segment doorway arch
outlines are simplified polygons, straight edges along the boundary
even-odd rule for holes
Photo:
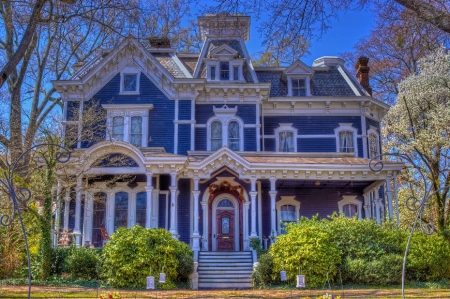
[[[241,249],[242,223],[242,205],[236,198],[236,197],[229,193],[222,193],[215,197],[211,204],[211,219],[210,223],[211,227],[211,251],[238,251]]]

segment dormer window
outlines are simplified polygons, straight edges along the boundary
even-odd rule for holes
[[[215,66],[210,66],[210,80],[216,80],[216,66],[214,65]]]
[[[208,81],[244,81],[243,70],[244,59],[239,56],[238,50],[234,49],[227,45],[223,45],[214,49],[210,52],[208,56],[210,58],[205,58],[204,61],[206,65],[206,77]]]
[[[120,95],[134,95],[139,94],[139,90],[140,72],[138,70],[128,67],[121,72]]]
[[[292,95],[295,96],[306,96],[306,86],[305,79],[297,78],[293,78],[292,81]]]
[[[229,67],[229,62],[220,61],[220,80],[228,80],[230,79],[229,72],[230,72]]]

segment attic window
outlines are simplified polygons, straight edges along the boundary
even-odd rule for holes
[[[125,95],[129,94],[134,95],[139,94],[139,90],[140,72],[137,70],[131,68],[127,68],[121,72],[120,94]]]
[[[305,79],[293,78],[292,81],[292,95],[295,96],[306,96],[306,84]]]
[[[134,92],[137,91],[137,74],[124,74],[123,77],[124,78],[123,83],[123,91],[127,92],[134,91]]]

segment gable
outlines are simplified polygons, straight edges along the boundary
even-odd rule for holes
[[[283,72],[284,75],[305,75],[310,76],[315,73],[314,72],[314,71],[304,63],[298,60],[299,61],[294,62],[291,66],[287,67]]]

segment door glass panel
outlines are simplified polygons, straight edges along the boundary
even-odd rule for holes
[[[230,218],[226,217],[225,217],[221,219],[222,221],[222,234],[229,234],[230,232]]]

